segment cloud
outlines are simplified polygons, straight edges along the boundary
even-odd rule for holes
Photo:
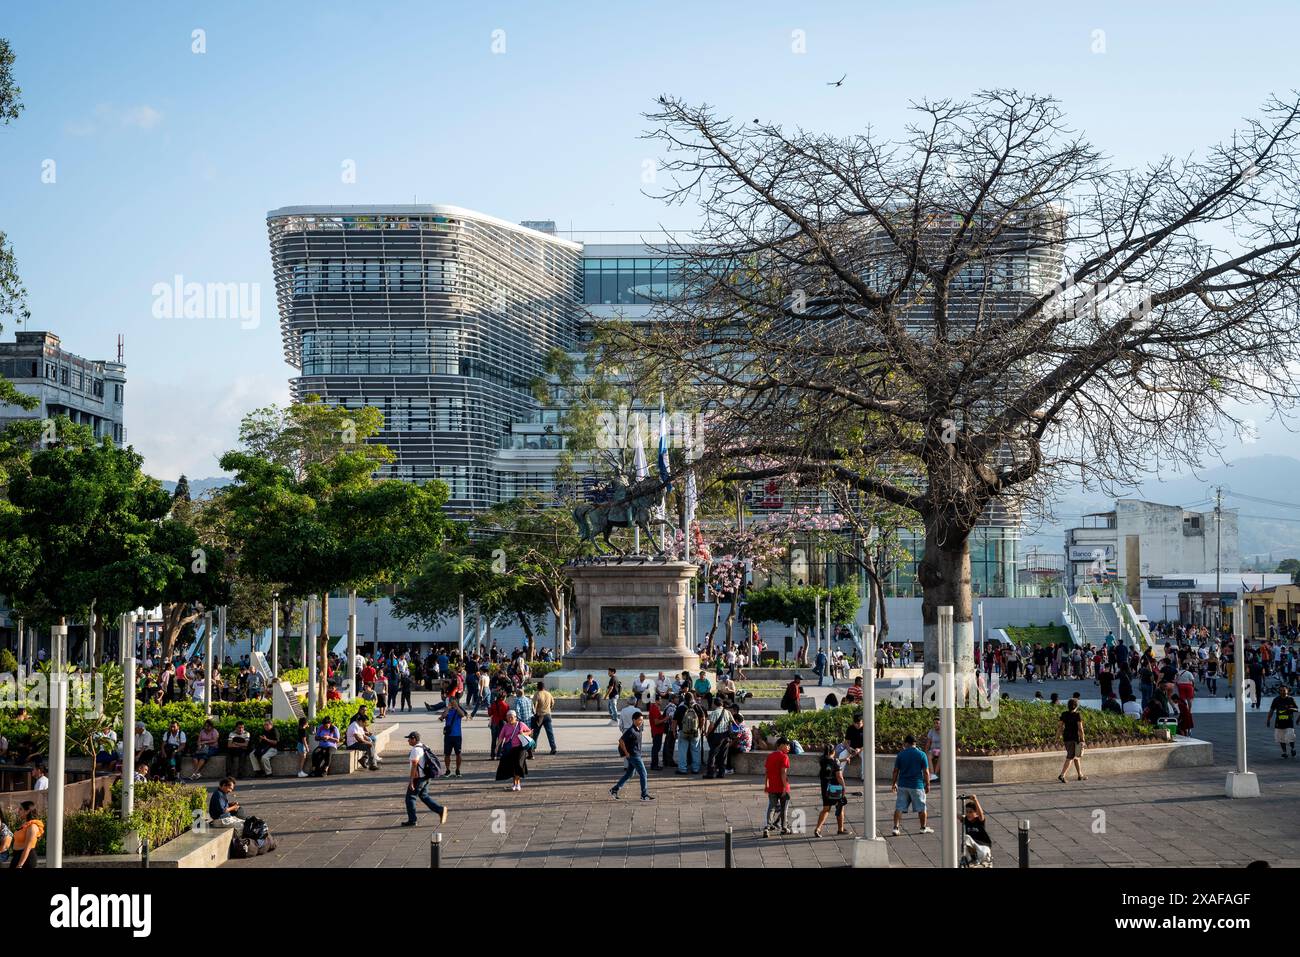
[[[65,125],[65,131],[70,135],[82,137],[95,135],[113,129],[134,129],[150,131],[158,127],[163,122],[163,114],[157,109],[147,104],[142,104],[121,108],[102,102],[95,107],[92,116],[71,121]]]

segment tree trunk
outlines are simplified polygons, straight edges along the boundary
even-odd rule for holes
[[[317,709],[322,709],[327,706],[329,638],[329,606],[328,593],[322,595],[320,621],[320,660],[318,666]]]
[[[708,640],[711,645],[713,643],[714,637],[720,622],[720,601],[715,600],[714,605],[713,621],[708,632]],[[728,628],[728,641],[730,638],[730,628]]]
[[[521,611],[517,611],[517,617],[524,631],[526,640],[526,660],[530,662],[536,660],[535,647],[535,638],[526,615]]]
[[[959,699],[963,677],[973,672],[974,631],[972,618],[971,573],[968,532],[946,527],[938,522],[927,521],[925,552],[919,570],[923,593],[924,658],[926,673],[939,674],[939,607],[951,606],[953,610],[954,667],[959,679]]]

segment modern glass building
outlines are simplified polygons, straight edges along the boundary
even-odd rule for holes
[[[516,224],[451,206],[287,207],[267,214],[286,360],[300,371],[290,384],[295,399],[315,393],[334,405],[379,407],[386,419],[379,439],[398,455],[389,475],[410,481],[444,480],[451,491],[450,509],[465,514],[531,492],[552,494],[565,443],[563,397],[552,388],[552,402],[538,402],[534,386],[544,379],[547,359],[553,348],[567,351],[580,367],[593,325],[612,318],[635,323],[654,322],[655,302],[682,294],[684,263],[664,256],[653,244],[670,245],[666,237],[635,232],[558,232],[550,221]],[[972,538],[972,573],[978,594],[1014,595],[1019,514],[992,508]],[[747,500],[755,517],[830,502],[816,488],[788,488],[772,481],[756,483]],[[833,584],[858,578],[854,563],[824,559],[773,572],[773,579]],[[920,594],[914,575],[924,547],[919,534],[904,543],[912,557],[893,570],[890,592],[904,596]],[[1024,288],[1028,266],[1007,278],[1007,286]]]
[[[580,245],[544,232],[453,206],[289,207],[272,211],[267,218],[285,356],[301,373],[290,382],[296,400],[315,393],[331,404],[349,407],[375,406],[383,412],[386,426],[378,439],[397,453],[388,475],[410,481],[442,480],[450,490],[449,506],[457,512],[472,512],[519,493],[518,484],[493,474],[492,460],[513,422],[534,419],[541,409],[532,391],[551,349],[572,349],[581,297]]]

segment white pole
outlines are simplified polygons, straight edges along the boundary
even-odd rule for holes
[[[814,662],[821,647],[821,604],[819,595],[814,595],[814,610],[812,636],[814,645],[812,655]]]
[[[204,714],[210,716],[212,712],[211,707],[212,702],[213,680],[213,616],[210,612],[205,614],[204,621]]]
[[[316,721],[318,689],[318,657],[315,636],[312,630],[311,626],[314,615],[314,598],[308,598],[306,626],[304,630],[304,648],[310,648],[307,656],[308,678],[308,688],[307,699],[308,703],[307,716],[312,723]]]
[[[465,606],[463,592],[458,597],[458,618],[459,624],[458,641],[460,656],[463,660],[464,656],[465,640]]]
[[[943,820],[942,847],[942,867],[955,869],[958,865],[959,817],[957,810],[955,722],[956,718],[955,696],[953,606],[940,606],[938,610],[939,622],[939,661],[941,680],[941,796]]]
[[[978,603],[979,644],[979,649],[980,667],[983,668],[985,635],[984,616],[984,606],[982,601]]]
[[[218,669],[223,665],[226,656],[227,644],[227,606],[224,605],[219,607],[218,611],[219,629],[219,651],[217,659],[217,665]]]
[[[376,601],[374,615],[374,632],[372,638],[373,656],[376,660],[379,655],[379,608],[378,601]]]
[[[124,686],[122,772],[121,813],[124,821],[128,820],[133,812],[134,790],[135,744],[136,664],[134,638],[136,615],[122,615],[121,639]]]
[[[51,627],[51,644],[50,727],[47,804],[46,868],[62,868],[62,854],[64,821],[66,762],[67,676],[65,670],[67,626],[62,618],[59,624]]]
[[[25,663],[24,649],[25,629],[25,622],[23,618],[17,618],[17,650],[16,659],[18,663],[18,672],[16,677],[22,677],[24,673],[23,667]]]
[[[561,590],[560,597],[560,647],[561,655],[569,650],[568,641],[568,628],[567,599],[565,593]]]
[[[310,604],[305,598],[302,604],[301,635],[300,648],[300,667],[304,669],[308,667],[308,654],[307,650],[308,640],[307,636],[310,629]]]
[[[865,814],[865,835],[867,840],[877,840],[876,784],[875,735],[875,703],[874,672],[864,666],[863,671],[864,694],[863,699],[864,733],[864,745],[861,757],[863,769]],[[874,625],[868,624],[864,632],[864,658],[866,647],[874,642]]]
[[[279,673],[278,658],[278,646],[279,642],[278,625],[278,593],[274,593],[272,605],[271,640],[271,654],[270,663],[272,675],[278,678]]]
[[[1226,795],[1231,798],[1250,798],[1260,796],[1257,776],[1248,770],[1247,762],[1245,686],[1244,682],[1245,664],[1244,634],[1239,630],[1234,636],[1233,692],[1235,697],[1235,717],[1237,770],[1228,774],[1226,785]],[[1259,695],[1262,689],[1254,688],[1254,694]]]
[[[356,590],[350,590],[348,600],[348,640],[347,647],[350,696],[354,699],[358,698],[356,656],[357,658],[357,631]]]

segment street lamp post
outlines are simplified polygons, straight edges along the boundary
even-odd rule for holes
[[[51,626],[50,715],[47,809],[46,868],[62,868],[62,855],[64,824],[66,761],[67,678],[65,670],[67,629],[66,620],[61,618],[59,624]]]
[[[1245,692],[1244,674],[1245,670],[1244,639],[1240,631],[1234,637],[1233,691],[1235,698],[1235,716],[1237,765],[1235,771],[1228,773],[1225,788],[1226,796],[1230,798],[1250,798],[1259,797],[1260,793],[1257,775],[1247,769]],[[1260,689],[1255,687],[1255,694],[1260,695]]]
[[[218,668],[223,665],[226,657],[227,641],[227,606],[224,605],[219,607],[218,611],[219,629],[219,650],[217,658]]]
[[[312,629],[314,614],[314,595],[308,599],[306,625],[304,632],[304,648],[310,649],[307,655],[308,679],[308,707],[307,716],[314,724],[317,714],[317,707],[318,659],[315,636]]]
[[[272,600],[271,643],[271,659],[270,663],[272,676],[278,678],[279,673],[278,660],[278,592],[274,592]]]
[[[133,811],[135,756],[135,744],[136,664],[134,638],[136,616],[133,612],[128,615],[124,614],[121,620],[121,639],[124,693],[123,724],[121,815],[124,821],[128,821]]]
[[[348,670],[350,694],[353,699],[358,698],[356,661],[357,653],[357,629],[356,596],[355,590],[350,590],[348,600]]]
[[[854,843],[854,867],[862,868],[889,867],[889,859],[887,845],[884,839],[878,836],[876,797],[875,686],[874,674],[864,661],[863,672],[863,747],[860,757],[863,779],[864,809],[864,836]],[[868,649],[874,645],[874,625],[868,624],[863,631],[864,660]]]
[[[18,664],[18,672],[17,677],[22,677],[23,673],[23,666],[25,661],[24,652],[25,624],[24,618],[17,618],[17,653],[16,657]]]
[[[212,701],[213,679],[213,614],[209,612],[204,615],[204,708],[205,716],[210,716],[212,712],[211,707]]]
[[[955,728],[956,711],[954,627],[952,606],[940,606],[938,610],[939,628],[939,662],[941,682],[941,722],[940,726],[941,748],[941,794],[943,821],[942,848],[942,867],[956,869],[958,862],[958,833],[960,829],[957,805],[955,746],[956,739]]]
[[[458,643],[460,656],[463,660],[464,655],[465,641],[465,606],[463,593],[458,595]]]

